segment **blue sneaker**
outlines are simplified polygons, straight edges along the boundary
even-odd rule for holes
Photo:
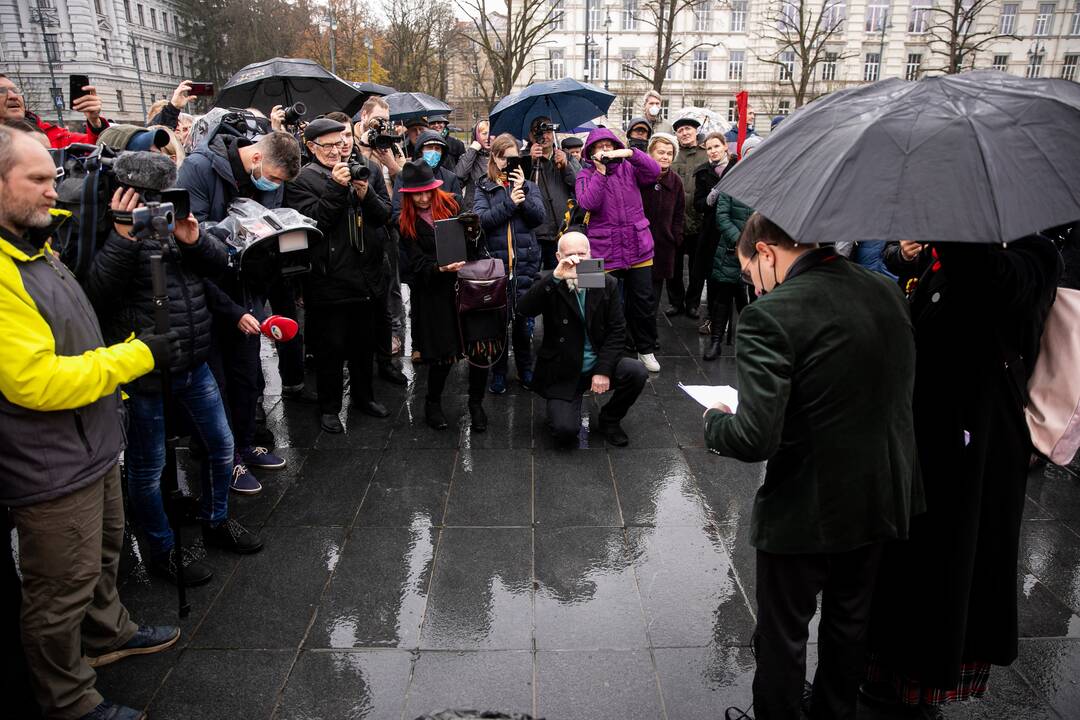
[[[254,475],[252,475],[243,463],[235,463],[233,470],[233,475],[230,487],[232,491],[242,494],[249,495],[255,495],[262,491],[262,487]]]
[[[115,650],[104,653],[99,656],[86,656],[87,663],[94,668],[105,666],[132,655],[143,655],[157,653],[172,647],[180,637],[180,628],[175,626],[150,626],[140,625],[133,637],[126,643]]]
[[[505,393],[507,389],[506,382],[506,376],[503,374],[494,373],[488,389],[491,394],[500,395]]]
[[[255,446],[241,449],[239,454],[243,464],[262,470],[270,470],[283,469],[286,465],[286,460],[264,447]]]

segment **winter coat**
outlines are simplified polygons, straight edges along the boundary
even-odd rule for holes
[[[0,347],[0,484],[0,506],[28,506],[68,495],[97,481],[116,461],[124,445],[122,405],[118,388],[153,368],[153,357],[143,341],[133,340],[106,347],[94,309],[72,274],[46,246],[47,231],[31,231],[25,238],[0,228],[0,323],[5,341]],[[53,211],[58,218],[65,211]]]
[[[696,144],[689,147],[680,146],[671,168],[679,177],[682,182],[684,193],[685,222],[683,230],[685,239],[692,237],[696,239],[700,234],[701,224],[701,213],[694,207],[694,180],[696,171],[703,162],[707,162],[706,152],[702,146]]]
[[[869,544],[907,536],[910,516],[922,508],[911,403],[916,361],[910,316],[902,294],[885,278],[858,267],[824,248],[801,256],[783,283],[742,310],[738,325],[737,385],[740,397],[736,415],[709,409],[705,416],[706,448],[744,462],[766,462],[764,482],[755,495],[749,542],[760,551],[782,554],[843,553]],[[914,587],[921,585],[915,575],[896,578]],[[936,573],[933,583],[949,573]]]
[[[675,271],[675,258],[683,242],[685,213],[682,181],[676,173],[669,171],[661,174],[660,178],[652,185],[641,188],[642,205],[654,239],[654,258],[652,273],[654,281],[671,279]]]
[[[738,283],[740,279],[740,265],[736,250],[738,239],[748,219],[754,210],[724,193],[719,193],[714,214],[718,235],[717,245],[713,259],[711,276],[714,281],[725,283]]]
[[[653,239],[641,200],[641,188],[653,185],[660,175],[660,165],[645,153],[635,149],[631,157],[608,165],[606,174],[600,174],[593,166],[590,154],[591,146],[600,140],[612,140],[616,149],[625,148],[623,144],[608,128],[598,128],[590,133],[584,148],[584,166],[576,181],[576,196],[578,204],[590,213],[588,232],[592,257],[604,258],[606,270],[619,270],[642,264],[652,259],[654,252]]]
[[[562,169],[558,168],[553,160],[545,157],[535,161],[528,155],[524,155],[523,169],[526,178],[536,183],[540,189],[545,211],[545,221],[535,232],[539,242],[556,242],[568,207],[568,201],[574,197],[575,181],[581,165],[567,155],[567,162]]]
[[[707,198],[710,192],[719,181],[719,177],[710,163],[706,161],[695,169],[693,179],[693,205],[695,210],[701,218],[698,243],[695,257],[704,263],[700,268],[710,267],[719,237],[716,227],[714,207],[707,205]]]
[[[477,150],[468,146],[454,169],[454,173],[464,189],[464,207],[473,207],[476,184],[487,176],[488,161],[491,155],[486,149]]]
[[[449,362],[461,357],[463,353],[455,304],[456,273],[439,271],[436,259],[434,228],[423,220],[416,218],[416,237],[411,237],[402,232],[400,239],[403,257],[410,276],[411,334],[413,351],[419,354],[421,362]],[[476,259],[479,255],[478,248],[467,243],[468,259]]]
[[[223,243],[204,230],[194,246],[171,240],[167,245],[151,239],[131,241],[112,231],[94,258],[84,286],[101,322],[107,342],[121,342],[131,335],[154,330],[154,297],[151,278],[151,255],[161,254],[164,261],[170,330],[177,334],[181,351],[169,368],[178,374],[198,367],[209,357],[211,320],[203,278],[216,276],[227,268],[227,252]],[[138,390],[156,392],[160,390],[156,377],[151,381],[149,376],[139,381]]]
[[[540,246],[533,232],[544,223],[545,215],[540,189],[530,181],[524,182],[525,200],[516,207],[509,196],[509,189],[485,177],[478,185],[475,196],[473,210],[479,217],[484,234],[484,243],[489,254],[502,260],[506,268],[510,269],[508,229],[513,221],[511,233],[514,259],[512,276],[518,298],[528,289],[539,274],[541,257]]]
[[[442,180],[441,190],[453,194],[462,208],[468,207],[463,202],[461,182],[454,171],[455,164],[449,160],[449,148],[445,139],[441,135],[427,129],[418,136],[418,141],[413,149],[412,160],[421,159],[423,154],[422,148],[424,144],[439,143],[444,149],[438,165],[433,170],[436,179]],[[391,221],[396,223],[400,215],[401,201],[400,190],[403,184],[402,173],[395,178],[391,212]]]
[[[956,687],[962,662],[980,661],[1007,666],[1018,656],[1017,560],[1032,446],[1017,384],[1026,382],[1037,357],[1041,334],[1060,272],[1059,256],[1048,239],[1037,237],[1010,242],[1007,246],[938,243],[938,270],[908,272],[922,277],[911,299],[917,357],[913,404],[916,434],[928,511],[914,519],[908,542],[888,546],[881,560],[870,627],[870,645],[883,664],[930,687]],[[911,264],[926,268],[936,261],[928,248]],[[1020,376],[1016,378],[1005,362],[1008,357]]]
[[[179,168],[177,186],[189,190],[192,214],[201,222],[207,221],[220,222],[227,217],[229,203],[241,194],[228,155],[229,149],[244,147],[253,143],[249,139],[222,134],[218,134],[189,154]],[[269,209],[281,208],[285,190],[280,187],[272,191],[255,191],[251,198]]]
[[[518,302],[517,311],[529,317],[543,315],[544,337],[537,356],[532,387],[544,398],[572,401],[576,395],[582,367],[586,334],[596,355],[596,363],[590,373],[612,377],[624,349],[626,340],[625,320],[617,280],[608,274],[604,289],[586,289],[584,320],[578,302],[565,283],[558,280],[550,273],[545,273]]]
[[[73,144],[95,144],[101,132],[111,124],[103,117],[99,117],[100,126],[95,127],[86,122],[86,133],[76,133],[69,130],[65,127],[51,124],[31,112],[25,112],[26,119],[35,124],[38,129],[48,137],[51,147],[57,149],[65,148]]]
[[[389,219],[390,209],[373,187],[383,179],[372,172],[367,193],[361,202],[350,186],[343,186],[332,180],[332,170],[316,161],[305,166],[295,180],[286,184],[285,205],[315,220],[323,234],[321,238],[313,239],[310,246],[311,271],[305,278],[304,302],[315,306],[347,303],[384,297],[388,287],[388,276],[385,268],[386,234],[381,228]]]

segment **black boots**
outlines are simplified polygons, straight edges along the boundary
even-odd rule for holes
[[[723,338],[721,329],[721,334],[717,334],[715,331],[710,334],[709,342],[703,355],[703,361],[713,361],[720,357],[722,350]]]
[[[468,406],[471,418],[471,424],[472,432],[477,433],[482,433],[486,431],[488,422],[486,414],[480,401],[470,401]]]
[[[703,356],[704,361],[714,361],[721,355],[725,331],[730,321],[731,305],[710,300],[709,304],[710,326],[710,335],[709,342]]]
[[[448,425],[445,415],[442,409],[440,400],[431,400],[429,399],[425,401],[425,415],[427,424],[434,429],[439,430],[447,429]]]

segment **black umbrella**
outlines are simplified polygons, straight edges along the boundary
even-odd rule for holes
[[[720,190],[760,211],[800,241],[885,240],[1007,242],[1080,217],[1080,84],[1065,80],[1020,78],[988,69],[909,82],[893,79],[830,94],[797,111],[722,179]]]
[[[336,110],[351,115],[363,104],[364,95],[349,83],[330,72],[310,59],[274,58],[269,60],[248,65],[232,76],[222,89],[216,100],[216,107],[254,107],[268,115],[275,105],[288,106],[300,101],[307,106],[307,119]]]
[[[445,103],[427,94],[418,92],[397,92],[384,97],[390,108],[390,119],[399,121],[436,114],[446,114],[452,112],[452,108]]]
[[[382,96],[390,95],[398,92],[395,88],[371,82],[350,82],[358,91],[367,96],[375,95]]]

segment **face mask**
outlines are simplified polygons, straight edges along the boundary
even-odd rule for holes
[[[254,167],[250,176],[251,181],[256,188],[261,191],[272,191],[276,190],[280,187],[280,183],[273,182],[262,176],[261,163]],[[256,179],[255,174],[256,167],[259,171],[260,177]]]
[[[441,151],[435,150],[424,150],[422,154],[423,160],[433,169],[437,167],[441,159],[442,155]]]
[[[647,151],[647,146],[648,144],[646,140],[634,139],[630,139],[628,143],[631,148],[639,149],[644,152]]]
[[[648,108],[648,114],[655,117],[660,113],[660,106],[653,105]]]
[[[440,131],[439,131],[441,136],[443,137],[447,137],[449,133],[449,126],[445,127]]]

